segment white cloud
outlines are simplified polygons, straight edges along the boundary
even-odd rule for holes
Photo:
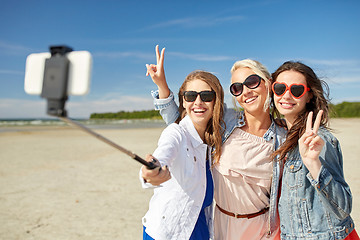
[[[35,51],[31,48],[26,46],[15,44],[5,42],[0,40],[0,52],[9,54],[13,55],[22,54]]]
[[[153,60],[154,58],[154,53],[150,54],[139,52],[117,52],[111,51],[113,52],[94,52],[93,55],[94,57],[98,57],[115,58],[115,59],[122,58],[134,58],[148,60]]]
[[[299,58],[298,61],[302,62],[311,67],[320,78],[325,80],[329,84],[335,85],[345,83],[356,83],[354,82],[360,83],[360,76],[359,78],[360,70],[360,59],[319,59]]]
[[[167,27],[176,26],[188,28],[205,27],[207,27],[221,24],[227,22],[237,22],[244,19],[244,17],[242,16],[228,16],[226,17],[193,17],[178,19],[176,19],[161,23],[150,26],[148,29],[163,28]]]
[[[353,60],[335,59],[326,60],[320,59],[305,59],[303,60],[309,63],[309,64],[322,65],[330,67],[345,67],[360,66],[360,60]]]
[[[155,57],[154,53],[149,54],[140,52],[96,52],[92,54],[95,57],[101,57],[118,59],[123,58],[133,58],[145,60],[149,61],[153,61]],[[199,61],[222,61],[233,60],[236,58],[229,56],[221,56],[202,54],[191,54],[179,52],[166,52],[167,57],[168,56],[172,56]]]
[[[79,118],[89,118],[91,113],[117,112],[120,111],[147,110],[153,109],[153,103],[151,98],[147,97],[121,96],[121,97],[105,100],[75,101],[67,101],[65,108],[68,112],[68,117]],[[32,100],[10,99],[0,99],[0,118],[47,118],[46,111],[46,100]]]
[[[359,82],[360,84],[360,77],[354,76],[355,77],[347,76],[341,76],[337,77],[330,77],[324,80],[329,83],[334,84],[349,83]]]
[[[0,69],[0,74],[4,74],[17,75],[24,75],[24,71],[20,71],[8,70]]]
[[[31,100],[9,99],[0,99],[0,118],[42,118],[46,117],[45,111],[46,103],[45,101],[36,100]]]
[[[345,101],[350,102],[360,102],[360,96],[354,96],[356,97],[352,96],[354,97],[347,97],[337,98],[333,98],[331,101],[331,103],[336,104],[341,103]]]
[[[167,55],[179,57],[183,58],[188,59],[199,61],[224,61],[231,60],[235,59],[233,57],[225,56],[220,56],[201,54],[190,54],[178,52],[168,52]]]
[[[216,17],[212,16],[200,17],[191,17],[171,20],[152,25],[141,29],[136,30],[136,32],[146,31],[151,30],[163,28],[167,28],[171,27],[176,28],[193,28],[210,27],[223,24],[223,23],[230,22],[238,22],[244,19],[244,17],[243,16],[233,15],[235,16]]]

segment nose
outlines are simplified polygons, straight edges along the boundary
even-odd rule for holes
[[[243,90],[242,95],[245,95],[252,91],[252,89],[247,88],[249,87],[243,86]]]
[[[200,104],[204,101],[201,100],[200,94],[198,94],[194,102],[196,104]]]
[[[283,98],[290,99],[292,97],[290,93],[290,91],[291,90],[287,89],[282,97]]]

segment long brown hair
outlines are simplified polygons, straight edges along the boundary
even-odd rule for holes
[[[310,88],[310,92],[312,96],[310,100],[306,105],[305,109],[298,115],[294,122],[292,126],[288,131],[285,142],[272,155],[272,157],[279,155],[279,160],[284,160],[286,156],[287,152],[291,151],[297,146],[299,138],[303,135],[306,129],[306,122],[309,112],[313,111],[313,121],[314,121],[319,111],[323,109],[322,119],[320,125],[323,127],[327,127],[328,122],[329,118],[329,88],[327,84],[322,80],[320,80],[313,70],[308,66],[300,62],[291,61],[287,61],[280,66],[272,75],[272,82],[276,81],[279,74],[285,71],[295,71],[301,73],[306,79],[307,86]],[[278,117],[280,116],[275,116],[276,112],[274,112],[273,117]],[[274,106],[274,101],[272,98],[272,103]]]
[[[183,106],[183,93],[186,89],[188,83],[194,80],[199,80],[203,81],[208,84],[213,91],[215,91],[215,100],[212,118],[208,122],[205,132],[205,143],[210,146],[215,147],[215,152],[213,152],[215,161],[217,162],[221,155],[222,135],[224,129],[221,127],[224,126],[223,118],[224,98],[224,92],[219,80],[216,76],[208,72],[204,71],[197,70],[190,73],[185,79],[181,87],[180,87],[178,95],[179,99],[179,110],[180,116],[176,122],[178,123],[181,119],[185,117],[186,111]]]

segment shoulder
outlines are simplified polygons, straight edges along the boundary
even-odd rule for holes
[[[236,124],[239,120],[243,119],[243,111],[238,110],[233,108],[228,108],[225,104],[224,109],[224,116],[223,118],[225,123],[227,124],[231,123]]]
[[[277,134],[282,137],[285,138],[287,134],[288,130],[287,131],[286,123],[284,119],[276,119],[274,120],[273,120],[276,130]]]
[[[173,136],[179,135],[179,136],[183,134],[183,126],[182,128],[179,124],[175,123],[171,123],[173,124],[168,125],[163,131],[161,135],[163,136],[167,136],[171,135],[169,136],[175,135]]]
[[[320,127],[318,131],[318,135],[327,143],[325,144],[331,144],[334,148],[338,147],[339,143],[338,139],[327,129],[323,127]]]
[[[229,108],[224,102],[224,116],[233,117],[235,116],[236,117],[240,116],[241,113],[242,112],[233,108]]]
[[[322,127],[318,129],[318,134],[325,142],[325,143],[322,150],[320,154],[320,158],[323,158],[327,163],[328,164],[335,163],[333,164],[338,164],[342,162],[342,152],[339,141],[338,140],[328,129]]]

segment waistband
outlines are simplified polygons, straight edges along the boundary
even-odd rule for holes
[[[221,208],[220,206],[216,204],[217,208],[223,213],[229,216],[237,218],[246,218],[248,219],[256,217],[265,213],[269,210],[269,207],[267,207],[263,209],[258,212],[249,214],[239,214],[233,213]]]

